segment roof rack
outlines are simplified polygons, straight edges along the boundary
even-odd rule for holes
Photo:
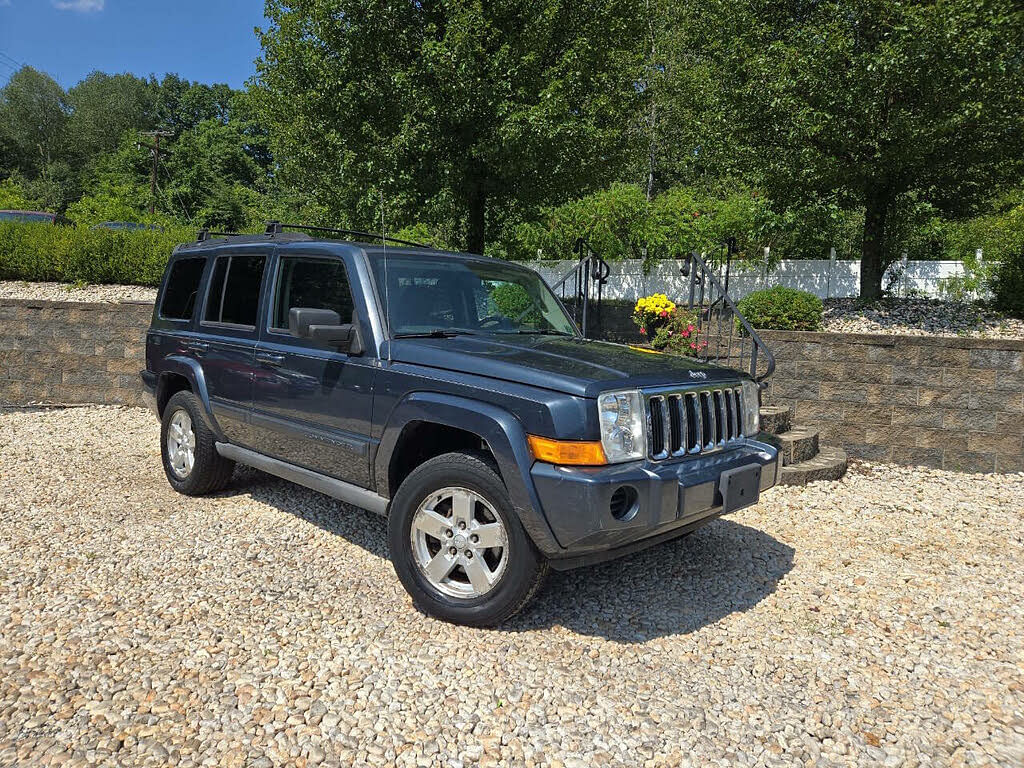
[[[208,240],[212,237],[230,237],[239,236],[243,233],[229,232],[215,232],[211,231],[207,228],[203,228],[198,231],[196,241],[199,242],[204,242]]]
[[[267,221],[265,234],[271,236],[283,233],[285,229],[300,230],[323,233],[336,234],[345,236],[380,240],[385,243],[390,242],[414,247],[427,248],[431,247],[424,244],[392,237],[381,234],[354,230],[308,225],[283,223],[275,220]]]

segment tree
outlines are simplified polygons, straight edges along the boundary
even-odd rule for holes
[[[152,129],[156,123],[155,94],[148,81],[129,74],[109,75],[98,71],[90,74],[68,91],[67,100],[71,110],[68,131],[73,138],[74,150],[87,163],[102,153],[114,151],[125,134]]]
[[[1024,11],[1012,0],[930,0],[912,3],[872,0],[809,3],[804,0],[718,0],[706,6],[706,24],[712,35],[708,45],[718,66],[731,117],[742,142],[756,149],[764,180],[777,200],[792,205],[810,197],[835,195],[840,203],[864,206],[861,278],[861,296],[880,297],[882,276],[892,253],[886,249],[887,224],[896,203],[906,194],[948,212],[963,213],[983,205],[1000,183],[1020,170],[1024,149],[1024,65],[1020,56],[1020,31],[1024,26]]]
[[[254,89],[282,172],[290,184],[304,187],[339,220],[365,227],[379,226],[383,196],[391,229],[419,221],[452,230],[469,251],[482,252],[489,237],[509,222],[532,214],[538,207],[609,182],[619,175],[630,139],[624,127],[638,100],[637,80],[642,22],[629,0],[565,2],[515,0],[396,3],[373,0],[270,0],[266,8],[271,27],[261,33],[263,52]]]
[[[45,74],[27,66],[14,73],[0,92],[0,147],[6,147],[4,157],[0,158],[0,173],[8,175],[13,171],[20,171],[30,176],[45,175],[48,167],[62,157],[67,148],[67,135],[68,107],[65,93],[58,83]]]

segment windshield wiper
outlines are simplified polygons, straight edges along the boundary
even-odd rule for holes
[[[546,335],[569,336],[574,336],[574,334],[549,328],[547,329],[518,329],[515,333],[522,335]]]
[[[463,335],[474,335],[474,332],[468,330],[446,329],[437,328],[429,331],[421,332],[415,332],[397,333],[392,336],[396,339],[405,338],[448,338]]]

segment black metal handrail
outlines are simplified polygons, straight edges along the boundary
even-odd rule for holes
[[[701,256],[694,251],[684,258],[683,275],[689,277],[686,307],[696,315],[697,337],[708,343],[698,358],[747,371],[757,383],[762,383],[772,375],[775,369],[775,359],[770,350],[730,297],[726,288]],[[736,328],[737,322],[741,330],[737,339]],[[728,280],[728,267],[726,267],[726,280]]]
[[[610,273],[610,265],[582,238],[578,238],[573,246],[578,258],[577,264],[552,286],[553,291],[560,291],[563,303],[566,299],[566,289],[571,278],[573,282],[573,303],[571,309],[574,322],[579,326],[583,336],[587,337],[591,312],[596,312],[596,320],[599,325],[601,321],[601,304],[604,286]]]

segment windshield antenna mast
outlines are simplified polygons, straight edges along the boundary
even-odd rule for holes
[[[380,192],[381,210],[381,229],[383,248],[384,272],[384,294],[385,306],[384,310],[388,349],[387,359],[389,366],[392,362],[392,347],[393,339],[391,331],[390,316],[389,285],[386,231],[385,210],[385,202],[382,189]]]

